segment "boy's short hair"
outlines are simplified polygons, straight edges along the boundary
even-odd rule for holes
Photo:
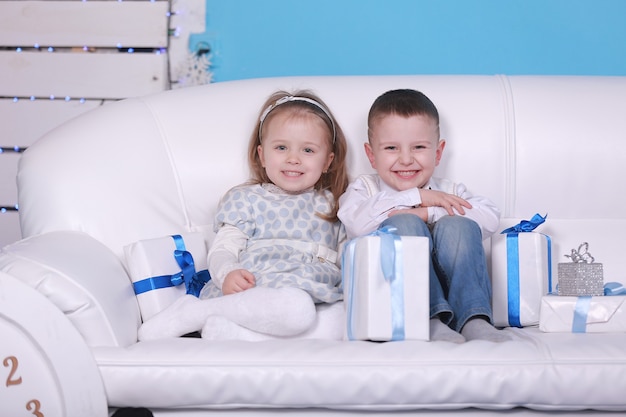
[[[396,115],[404,117],[408,117],[418,115],[430,116],[439,128],[439,114],[435,105],[426,95],[419,91],[411,89],[397,89],[385,92],[376,99],[369,110],[368,119],[368,135],[371,130],[373,121],[388,115]]]

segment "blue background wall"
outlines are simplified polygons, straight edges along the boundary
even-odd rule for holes
[[[206,32],[190,37],[190,49],[199,42],[208,42],[212,48],[213,80],[217,81],[285,75],[460,74],[626,75],[626,0],[287,0],[206,0]]]

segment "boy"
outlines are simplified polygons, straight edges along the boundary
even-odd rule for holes
[[[438,111],[430,99],[420,92],[408,89],[387,91],[375,100],[368,115],[368,143],[364,144],[367,157],[378,174],[361,176],[354,181],[340,199],[338,216],[345,226],[349,238],[364,235],[384,226],[394,226],[398,235],[429,237],[431,253],[429,284],[430,288],[430,339],[459,343],[476,338],[496,342],[509,340],[508,336],[492,326],[491,288],[482,241],[494,233],[499,224],[499,211],[492,202],[485,198],[471,195],[463,184],[433,177],[435,167],[439,164],[446,142],[440,138]]]

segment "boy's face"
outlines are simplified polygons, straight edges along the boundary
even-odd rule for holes
[[[399,191],[415,188],[421,188],[430,180],[435,168],[439,163],[446,143],[438,138],[438,127],[431,117],[422,115],[406,117],[390,114],[382,117],[374,121],[371,127],[370,142],[365,144],[365,150],[371,165],[387,185]]]

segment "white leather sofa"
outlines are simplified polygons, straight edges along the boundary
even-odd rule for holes
[[[597,261],[604,264],[605,281],[626,282],[626,208],[622,182],[626,176],[626,77],[504,76],[334,76],[242,80],[181,89],[106,105],[77,118],[48,133],[22,155],[18,176],[20,216],[24,239],[1,249],[0,267],[0,333],[22,335],[12,339],[12,355],[2,335],[2,358],[21,354],[19,371],[39,364],[50,376],[25,388],[33,390],[44,388],[59,415],[100,417],[119,407],[148,407],[158,416],[282,414],[301,415],[409,414],[423,416],[492,415],[600,415],[626,412],[626,333],[542,333],[536,326],[504,329],[514,340],[500,344],[477,340],[462,344],[416,341],[382,343],[320,340],[238,341],[211,342],[193,337],[137,343],[140,312],[126,268],[123,247],[139,240],[198,230],[211,242],[213,217],[218,200],[227,189],[247,179],[246,152],[248,137],[262,102],[275,89],[309,88],[319,94],[335,113],[349,140],[350,175],[371,171],[361,146],[366,139],[366,115],[372,101],[382,92],[396,88],[414,88],[425,92],[441,110],[443,136],[448,142],[438,174],[464,182],[476,193],[490,196],[502,209],[502,230],[537,213],[549,215],[540,231],[553,237],[553,273],[568,251],[586,240]],[[7,387],[0,387],[3,407],[18,400]]]

